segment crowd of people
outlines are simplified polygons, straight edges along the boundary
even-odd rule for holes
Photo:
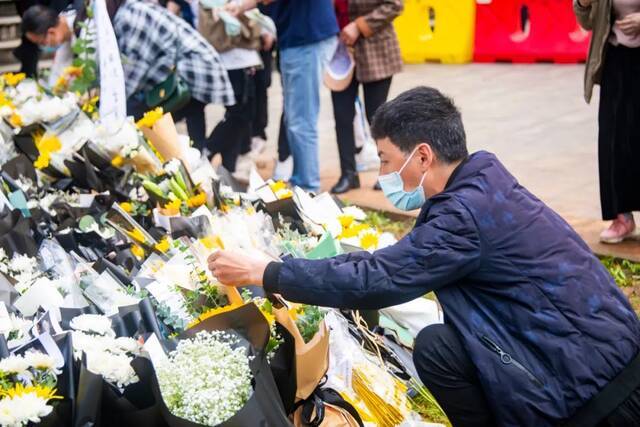
[[[399,46],[392,22],[403,10],[402,0],[235,1],[218,0],[180,1],[107,0],[106,4],[123,60],[128,114],[138,118],[149,109],[148,92],[175,74],[190,90],[189,101],[171,111],[176,121],[185,120],[189,135],[195,146],[211,157],[220,153],[223,166],[241,181],[246,181],[257,157],[265,149],[268,118],[267,91],[271,83],[274,55],[282,85],[284,104],[281,118],[275,178],[317,193],[320,187],[320,169],[318,149],[318,120],[323,72],[335,54],[346,52],[355,70],[349,77],[346,87],[331,91],[342,175],[331,191],[338,194],[360,187],[356,156],[364,157],[364,167],[377,167],[375,149],[360,143],[357,148],[354,126],[360,85],[364,93],[364,128],[368,127],[377,108],[386,101],[393,76],[402,69]],[[80,31],[77,23],[86,20],[85,3],[59,0],[34,2],[39,4],[22,8],[24,40],[16,55],[23,60],[23,72],[35,75],[37,54],[24,55],[24,51],[38,45],[43,52],[56,52],[49,81],[52,85],[72,59],[71,46]],[[225,115],[210,135],[206,135],[205,108],[207,104],[220,104],[226,107]]]

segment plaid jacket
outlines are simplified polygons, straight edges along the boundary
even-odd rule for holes
[[[356,78],[361,82],[371,82],[387,78],[402,70],[402,62],[398,40],[392,22],[403,11],[403,0],[349,0],[349,19],[356,22],[361,33],[361,38],[355,43]]]
[[[235,100],[233,90],[226,71],[215,49],[204,40],[199,33],[183,20],[157,5],[142,1],[128,0],[118,10],[113,19],[113,27],[123,59],[123,65],[126,82],[126,92],[129,97],[139,91],[146,90],[165,80],[176,66],[178,74],[188,85],[193,98],[201,102],[228,105],[234,104]]]

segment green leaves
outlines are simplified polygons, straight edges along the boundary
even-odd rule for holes
[[[306,344],[312,339],[319,330],[319,326],[325,316],[325,311],[316,306],[304,305],[299,309],[297,317],[295,321],[298,328]]]

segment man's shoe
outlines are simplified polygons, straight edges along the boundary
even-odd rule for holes
[[[628,238],[633,236],[635,231],[635,223],[632,214],[619,214],[617,218],[612,223],[609,228],[603,231],[600,236],[600,241],[603,243],[614,244],[619,243]]]
[[[332,194],[342,194],[352,189],[360,188],[360,183],[358,174],[348,174],[346,175],[342,175],[336,184],[330,190]]]
[[[273,174],[273,179],[276,181],[284,181],[286,182],[290,180],[293,173],[293,157],[289,156],[286,160],[282,161],[277,161]]]

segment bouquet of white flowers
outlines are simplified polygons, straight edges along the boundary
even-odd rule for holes
[[[30,423],[38,423],[54,410],[48,401],[61,398],[56,395],[57,373],[53,358],[41,352],[28,352],[24,355],[13,355],[0,360],[0,426],[18,427],[25,426]]]
[[[267,321],[256,305],[251,303],[207,318],[180,335],[175,351],[169,353],[167,359],[153,360],[156,373],[152,381],[152,388],[164,420],[170,427],[261,425],[280,426],[289,425],[280,396],[267,362],[265,351],[270,333]]]

